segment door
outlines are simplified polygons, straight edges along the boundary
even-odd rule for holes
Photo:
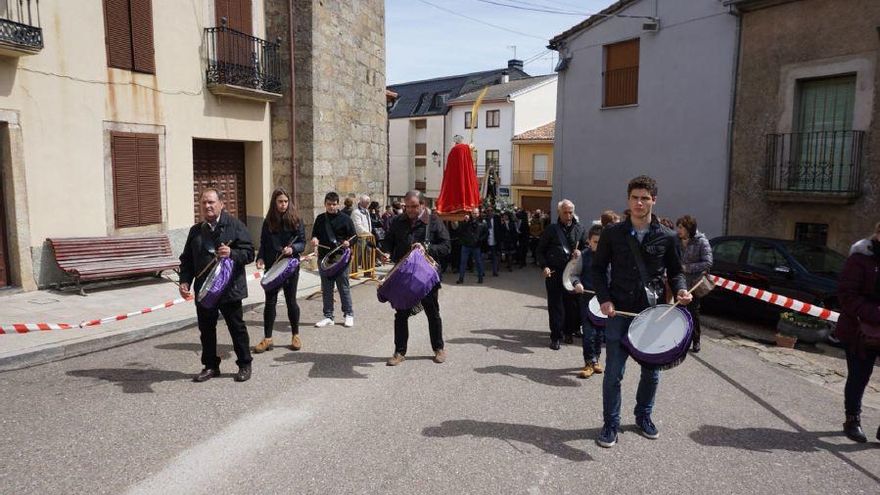
[[[222,19],[226,18],[226,27],[232,31],[219,32],[217,42],[218,63],[227,65],[227,75],[231,71],[241,71],[245,77],[256,63],[256,46],[251,37],[253,33],[252,6],[252,0],[215,0],[215,14],[216,26],[222,26]]]
[[[5,179],[0,171],[0,287],[5,287],[9,285],[9,260],[7,243],[5,203],[4,190]]]
[[[193,144],[194,210],[196,222],[200,221],[199,194],[205,187],[216,187],[224,196],[224,208],[228,213],[246,223],[245,180],[245,147],[243,142],[202,140],[194,139]]]
[[[532,212],[539,209],[545,212],[549,211],[551,197],[533,196],[523,195],[521,198],[521,208],[528,211]]]

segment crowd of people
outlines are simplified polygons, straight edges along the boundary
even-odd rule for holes
[[[706,237],[698,230],[696,217],[685,215],[673,222],[652,213],[659,192],[655,179],[639,175],[627,185],[627,209],[621,216],[609,210],[588,225],[580,221],[570,200],[559,201],[554,223],[545,212],[516,209],[497,213],[493,207],[476,208],[457,221],[444,222],[426,206],[419,191],[412,191],[380,212],[379,204],[366,195],[341,201],[338,193],[328,192],[324,199],[325,211],[315,217],[310,237],[305,235],[304,223],[292,206],[290,193],[281,188],[274,190],[262,228],[259,248],[256,252],[245,225],[224,211],[221,192],[211,187],[204,190],[200,197],[202,220],[191,228],[181,258],[180,291],[185,297],[198,292],[213,261],[227,257],[234,261],[229,283],[215,308],[196,304],[204,368],[193,380],[201,383],[221,374],[215,327],[221,314],[228,325],[239,369],[233,379],[246,382],[252,375],[252,354],[272,350],[277,297],[283,291],[292,333],[289,349],[300,350],[303,344],[299,334],[299,309],[296,299],[298,270],[281,285],[266,292],[263,339],[251,349],[242,313],[242,299],[248,296],[244,267],[256,259],[257,267],[268,269],[284,258],[300,258],[309,244],[321,259],[335,249],[349,247],[354,239],[369,232],[382,261],[396,263],[416,248],[438,261],[438,272],[457,271],[457,284],[463,284],[468,270],[475,270],[478,284],[484,283],[484,258],[495,277],[504,267],[509,271],[527,266],[529,253],[543,276],[546,290],[550,348],[556,350],[580,337],[584,365],[577,376],[586,379],[604,373],[602,386],[603,426],[596,440],[601,447],[615,446],[620,428],[621,386],[626,362],[631,353],[623,343],[634,317],[662,302],[686,307],[693,327],[692,337],[683,344],[696,354],[701,350],[700,299],[692,294],[712,265],[712,250]],[[861,400],[880,350],[880,223],[871,237],[854,244],[840,280],[841,317],[835,333],[846,348],[847,372],[844,433],[856,442],[867,441],[861,426]],[[396,367],[406,360],[409,318],[423,310],[427,318],[434,363],[446,362],[437,285],[414,307],[394,311],[394,352],[385,364]],[[660,437],[652,415],[662,367],[640,362],[641,372],[633,411],[638,432],[649,440]],[[335,324],[333,290],[339,291],[345,328],[354,326],[354,312],[349,283],[348,267],[334,273],[322,272],[323,318],[314,325],[320,328]],[[579,261],[582,268],[574,281],[562,279],[572,261]],[[594,297],[599,310],[589,308]],[[605,347],[605,366],[599,361]]]

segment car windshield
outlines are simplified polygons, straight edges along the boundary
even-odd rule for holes
[[[812,273],[832,275],[836,277],[842,270],[846,257],[839,253],[823,246],[812,245],[806,244],[794,243],[787,246],[790,253],[806,270]]]

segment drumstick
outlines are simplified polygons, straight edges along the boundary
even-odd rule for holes
[[[198,275],[195,276],[193,280],[195,280],[199,278],[209,269],[215,265],[219,258],[215,257],[207,266],[200,271]]]
[[[633,317],[633,318],[638,316],[638,313],[628,312],[621,311],[617,310],[615,310],[615,314],[617,315],[621,315],[629,317]]]
[[[662,319],[677,306],[680,304],[680,300],[676,300],[674,304],[658,317],[656,321],[658,321]],[[687,293],[689,295],[695,290],[703,283],[702,277],[699,282],[692,287]]]

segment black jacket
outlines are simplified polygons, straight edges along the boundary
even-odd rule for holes
[[[284,247],[291,246],[293,251],[292,257],[299,257],[305,249],[305,235],[303,223],[301,221],[294,231],[283,227],[279,232],[271,232],[269,228],[268,221],[264,220],[262,227],[260,241],[260,247],[257,255],[257,259],[261,259],[265,264],[265,269],[268,270],[272,266]]]
[[[668,280],[670,286],[674,292],[687,289],[682,269],[676,233],[658,223],[657,217],[653,217],[643,241],[639,244],[629,217],[623,222],[608,226],[602,232],[596,252],[593,256],[592,267],[592,277],[599,303],[613,302],[617,310],[639,312],[648,307],[648,302],[636,260],[627,239],[632,236],[641,251],[647,274],[648,282],[658,296],[658,302],[664,302],[665,285],[663,280],[664,272]],[[609,263],[611,268],[610,282],[607,270]]]
[[[392,261],[396,263],[408,253],[413,243],[425,243],[427,226],[422,218],[418,218],[415,222],[411,222],[406,215],[402,214],[394,218],[387,233],[383,244]],[[427,246],[427,253],[433,258],[438,261],[449,254],[451,247],[449,233],[440,218],[435,215],[429,215],[430,241]]]
[[[502,249],[502,244],[506,234],[502,225],[500,215],[493,215],[491,217],[487,215],[484,219],[486,226],[486,237],[484,241],[484,247],[489,248],[489,234],[491,230],[494,236],[495,248]]]
[[[318,238],[320,244],[334,248],[345,241],[356,235],[354,224],[350,216],[340,212],[334,215],[330,215],[325,212],[318,215],[315,220],[312,230],[312,237]],[[319,247],[318,255],[322,258],[331,250]],[[330,230],[329,234],[325,223],[329,220],[330,224]]]
[[[566,227],[558,222],[547,227],[543,232],[535,252],[538,264],[542,269],[548,267],[552,270],[563,270],[571,257],[571,253],[576,249],[582,250],[587,247],[586,229],[574,219],[571,225]],[[560,242],[559,229],[562,229],[567,245],[565,250]]]
[[[467,247],[481,247],[483,243],[488,237],[488,228],[484,220],[472,218],[467,222],[459,222],[458,234],[459,240],[461,245]]]
[[[230,258],[234,261],[232,280],[220,300],[221,304],[246,298],[248,294],[245,266],[254,261],[254,247],[248,230],[242,222],[222,210],[216,228],[212,231],[206,222],[200,222],[191,227],[180,260],[180,283],[193,284],[193,278],[214,260],[216,249],[223,243],[231,248]],[[194,283],[192,290],[197,294],[210,270],[206,270]]]

